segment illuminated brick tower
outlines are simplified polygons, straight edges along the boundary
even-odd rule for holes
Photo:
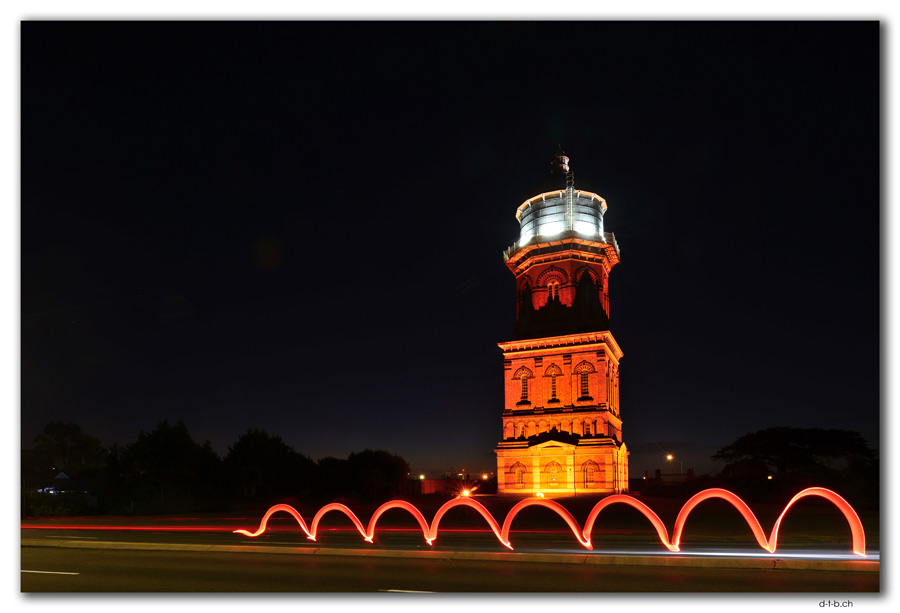
[[[552,162],[552,173],[534,190],[538,193],[521,204],[515,214],[520,224],[520,239],[504,252],[505,263],[516,278],[517,316],[511,340],[499,344],[504,356],[505,404],[502,418],[503,438],[496,450],[498,465],[498,494],[577,495],[583,493],[620,493],[628,490],[627,450],[622,438],[618,388],[620,349],[609,330],[608,280],[611,269],[619,262],[619,250],[613,234],[604,231],[603,217],[608,204],[595,193],[576,189],[568,158],[560,149]]]

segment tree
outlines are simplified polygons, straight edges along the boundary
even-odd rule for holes
[[[331,500],[335,498],[353,495],[354,486],[352,482],[349,461],[329,456],[318,459],[316,473],[316,495],[322,500]]]
[[[271,436],[261,429],[249,429],[247,433],[241,436],[229,450],[224,461],[227,470],[244,497],[271,500],[306,492],[311,488],[315,466],[311,459],[298,453],[278,436]]]
[[[208,505],[209,500],[220,497],[223,483],[221,462],[208,441],[202,446],[193,441],[183,421],[171,426],[167,420],[162,422],[150,433],[140,432],[137,441],[125,447],[118,459],[118,464],[124,479],[124,483],[132,501],[148,510],[156,510],[160,512],[179,510],[191,510]]]
[[[62,515],[95,512],[96,500],[83,493],[97,494],[104,486],[105,469],[108,453],[97,439],[83,431],[79,426],[71,423],[51,422],[44,427],[43,433],[37,436],[32,449],[22,449],[21,458],[22,515],[39,514]],[[36,490],[52,485],[57,488],[64,482],[71,491],[54,494],[40,494]],[[59,473],[65,473],[68,479],[54,480]]]
[[[403,495],[408,493],[408,481],[409,465],[403,458],[382,450],[367,450],[351,453],[346,460],[330,457],[319,459],[317,466],[317,494],[325,498],[348,497],[367,502],[382,500]]]
[[[71,423],[51,422],[44,427],[43,433],[35,437],[32,458],[45,464],[41,468],[45,470],[62,471],[75,474],[86,469],[92,469],[103,465],[105,458],[105,452],[99,440],[83,431],[79,426]]]
[[[35,448],[22,451],[22,473],[23,485],[45,485],[44,481],[51,479],[61,472],[65,472],[71,479],[91,484],[102,471],[106,461],[107,452],[102,446],[99,440],[88,434],[74,423],[52,422],[45,425],[43,433],[35,437]]]
[[[408,481],[409,467],[408,463],[401,457],[382,450],[374,451],[367,449],[358,453],[351,453],[348,459],[349,468],[357,490],[366,500],[381,500],[391,497],[406,494]]]
[[[845,430],[826,430],[815,428],[776,427],[744,435],[732,443],[718,450],[712,459],[727,461],[726,472],[741,461],[749,461],[764,468],[767,473],[780,475],[812,470],[841,468],[854,459],[870,459],[876,456],[859,433]]]
[[[817,486],[839,489],[869,504],[878,497],[878,457],[858,432],[834,429],[776,427],[743,435],[732,443],[720,449],[712,456],[712,460],[723,460],[727,462],[721,477],[753,487],[749,490],[759,495],[764,491],[773,495],[794,494],[804,487]]]

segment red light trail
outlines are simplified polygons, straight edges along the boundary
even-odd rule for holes
[[[318,523],[324,514],[331,511],[340,511],[349,517],[365,541],[372,543],[378,518],[386,511],[395,508],[407,510],[417,520],[427,543],[431,546],[437,537],[440,520],[447,511],[456,506],[469,506],[482,515],[502,545],[513,550],[509,535],[514,517],[527,506],[541,506],[556,512],[570,527],[577,541],[587,549],[593,550],[589,536],[600,512],[611,504],[627,504],[641,512],[653,525],[662,544],[671,552],[679,552],[681,539],[688,516],[697,505],[708,499],[719,498],[728,502],[737,509],[747,523],[760,547],[772,554],[776,552],[779,527],[788,510],[800,499],[810,496],[822,497],[834,504],[843,514],[851,529],[853,554],[866,558],[864,529],[857,514],[849,503],[835,492],[821,487],[811,487],[803,490],[793,497],[779,516],[768,539],[755,515],[744,501],[728,490],[713,488],[699,492],[687,501],[678,513],[671,541],[664,524],[657,514],[644,503],[630,496],[622,494],[611,495],[599,501],[590,512],[583,530],[568,510],[558,502],[538,497],[523,499],[508,512],[501,528],[491,513],[480,503],[468,497],[461,496],[447,502],[438,509],[430,526],[420,511],[413,505],[405,501],[390,501],[378,507],[365,530],[355,514],[345,505],[333,502],[321,508],[314,517],[311,528],[307,526],[301,515],[290,505],[279,504],[269,508],[255,533],[239,528],[232,532],[250,537],[257,537],[265,532],[269,518],[275,513],[283,511],[294,517],[309,539],[315,540]]]

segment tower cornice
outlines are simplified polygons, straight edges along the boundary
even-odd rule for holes
[[[610,331],[599,331],[597,332],[583,333],[549,337],[509,341],[498,343],[498,345],[504,353],[524,351],[531,351],[545,349],[556,349],[567,346],[576,346],[589,349],[593,345],[609,347],[616,362],[624,355]]]
[[[504,260],[508,268],[516,275],[535,264],[560,259],[560,255],[570,253],[573,258],[603,263],[608,273],[619,261],[619,249],[613,233],[604,233],[605,241],[591,240],[579,237],[576,232],[567,232],[552,240],[534,241],[524,245],[517,243],[508,248],[504,253]]]

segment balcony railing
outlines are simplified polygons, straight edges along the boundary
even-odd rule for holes
[[[532,243],[540,243],[553,242],[573,238],[578,238],[584,240],[591,240],[576,232],[572,231],[567,231],[553,236],[552,238],[539,236],[533,237],[523,244],[520,244],[521,241],[517,241],[503,252],[504,261],[506,261],[522,247]],[[601,242],[612,245],[617,255],[620,256],[619,248],[613,232],[604,232],[601,237]]]

